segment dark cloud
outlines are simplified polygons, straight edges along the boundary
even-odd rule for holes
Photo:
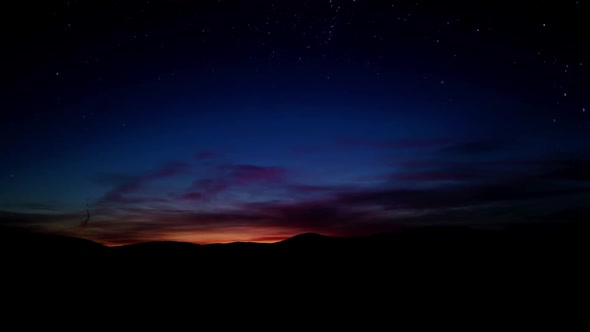
[[[60,208],[59,208],[58,204],[51,203],[32,202],[28,203],[24,203],[15,205],[13,206],[19,209],[31,210],[42,211],[59,211]]]
[[[498,152],[513,146],[517,142],[503,139],[488,139],[486,140],[477,140],[465,142],[458,142],[442,148],[440,150],[441,153],[445,155],[459,156],[472,155],[477,155]]]
[[[390,178],[394,180],[409,181],[453,181],[474,180],[478,180],[486,177],[486,174],[482,172],[477,172],[471,171],[473,172],[404,172],[392,174]]]
[[[258,212],[263,215],[267,215],[270,222],[275,226],[298,229],[305,229],[316,232],[333,232],[339,228],[347,227],[351,224],[357,223],[360,225],[366,219],[367,214],[363,212],[355,211],[339,204],[335,201],[307,201],[287,204],[283,203],[273,203],[262,207]]]
[[[363,191],[341,194],[336,201],[344,206],[361,206],[373,204],[377,204],[386,209],[428,209],[455,208],[502,202],[512,202],[543,198],[560,197],[567,195],[572,195],[590,193],[590,188],[577,188],[565,186],[561,187],[540,185],[528,180],[495,184],[472,184],[450,185],[419,189],[391,189],[367,191]]]
[[[3,225],[18,226],[25,227],[30,226],[31,220],[28,214],[23,213],[19,213],[4,211],[0,211],[0,224]]]
[[[411,139],[389,140],[377,140],[355,139],[344,139],[339,141],[339,146],[354,148],[367,148],[390,149],[406,149],[429,148],[440,148],[454,143],[454,140],[446,139]]]
[[[479,178],[497,182],[518,176],[545,183],[551,180],[590,181],[590,161],[585,159],[554,159],[532,160],[494,160],[472,161],[452,161],[432,159],[428,160],[413,160],[397,161],[393,166],[404,170],[390,176],[394,179],[425,180],[438,178],[455,179]]]
[[[590,160],[566,160],[562,161],[557,161],[553,163],[548,171],[541,175],[541,178],[546,179],[560,180],[573,181],[586,182],[590,181]]]
[[[550,165],[552,164],[548,161],[528,160],[493,160],[471,161],[454,161],[439,159],[429,159],[425,160],[395,160],[392,166],[395,167],[399,167],[411,169],[460,169],[475,169],[508,168],[512,169],[519,168],[542,167]]]
[[[0,209],[0,225],[7,225],[21,227],[25,228],[34,227],[39,230],[40,229],[50,228],[53,225],[60,225],[64,222],[72,221],[72,225],[79,225],[80,221],[82,221],[85,216],[84,212],[74,213],[60,213],[38,212],[19,212],[1,211]]]
[[[318,185],[314,185],[297,184],[293,185],[288,185],[287,188],[289,191],[295,194],[331,194],[344,191],[351,190],[351,186],[347,186],[323,185],[324,186]]]
[[[253,165],[232,165],[228,166],[221,166],[220,170],[227,174],[227,178],[230,182],[239,184],[258,183],[264,182],[265,183],[279,183],[284,181],[287,176],[287,171],[285,168],[277,167],[264,167]]]

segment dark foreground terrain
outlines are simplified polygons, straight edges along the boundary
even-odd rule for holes
[[[325,309],[339,307],[370,308],[390,311],[395,306],[414,307],[419,310],[427,306],[445,310],[457,300],[463,308],[478,309],[483,302],[487,307],[524,309],[534,306],[585,311],[587,301],[589,226],[581,223],[555,223],[504,227],[484,230],[460,227],[437,227],[409,229],[404,231],[357,238],[336,238],[313,234],[302,234],[274,244],[242,243],[208,245],[168,242],[155,242],[115,247],[109,247],[81,239],[30,233],[22,230],[4,229],[0,236],[3,293],[28,305],[41,301],[45,305],[65,296],[76,307],[76,298],[95,303],[114,303],[133,306],[140,305],[177,306],[188,301],[189,305],[209,303],[252,311],[260,301],[273,308],[291,307]]]

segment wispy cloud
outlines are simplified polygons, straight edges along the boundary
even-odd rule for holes
[[[474,140],[461,142],[457,142],[441,148],[440,151],[443,154],[456,156],[475,155],[487,154],[497,152],[512,147],[516,144],[516,140],[496,139],[482,139],[480,140]]]
[[[395,180],[415,182],[436,181],[456,181],[485,179],[487,175],[483,173],[471,172],[402,172],[400,173],[395,173],[390,175],[390,179]]]
[[[50,210],[54,206],[32,203],[28,206],[38,213],[18,213],[0,212],[0,224],[49,229],[70,235],[80,236],[108,244],[121,244],[162,239],[183,240],[203,243],[233,241],[247,241],[279,239],[303,232],[316,232],[329,235],[352,236],[396,229],[401,225],[446,223],[469,220],[474,223],[489,219],[496,220],[519,217],[523,219],[547,218],[557,215],[551,211],[559,211],[565,218],[580,219],[589,216],[570,211],[585,211],[582,204],[590,198],[590,161],[553,159],[541,160],[505,160],[449,161],[434,153],[429,160],[401,160],[372,184],[338,183],[321,185],[295,182],[290,169],[284,167],[247,164],[216,164],[197,171],[194,164],[178,162],[167,163],[143,174],[98,174],[94,180],[111,188],[98,201],[91,205],[91,222],[84,228],[78,227],[86,212],[64,213]],[[252,187],[262,191],[279,187],[282,196],[259,196],[252,201],[236,194],[248,192]],[[174,190],[154,191],[152,184],[163,181],[173,180],[181,185]],[[544,210],[540,211],[527,207],[529,202],[552,202],[533,206],[543,206]],[[490,150],[473,146],[461,152]],[[189,179],[184,187],[179,179]],[[563,200],[564,196],[576,199]]]
[[[349,138],[347,139],[343,139],[338,142],[338,145],[351,148],[367,148],[390,149],[409,149],[432,148],[441,148],[455,143],[457,140],[445,139],[400,139],[378,140],[373,140],[354,138]]]
[[[190,190],[193,194],[198,193],[204,196],[212,196],[228,190],[240,187],[254,185],[267,185],[280,184],[286,182],[288,178],[288,173],[287,169],[279,167],[267,167],[252,165],[222,165],[216,168],[214,172],[210,173],[207,178],[196,179],[190,188]]]
[[[238,184],[259,183],[278,183],[285,180],[288,172],[285,168],[277,167],[265,167],[253,165],[232,165],[220,167],[220,170],[225,173],[230,181]]]
[[[192,169],[192,164],[181,162],[171,162],[165,164],[151,172],[142,175],[100,174],[97,178],[103,182],[112,181],[114,187],[107,192],[100,200],[97,204],[130,204],[153,203],[165,203],[169,200],[165,197],[151,197],[145,196],[149,185],[158,180],[171,178],[188,173]]]

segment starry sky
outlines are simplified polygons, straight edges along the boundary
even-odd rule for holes
[[[2,65],[0,105],[0,224],[80,237],[111,245],[160,240],[186,241],[203,244],[242,241],[273,242],[307,231],[336,236],[360,236],[415,226],[468,224],[495,227],[512,223],[573,221],[590,216],[590,1],[442,1],[312,0],[300,1],[258,0],[128,0],[18,1],[2,13]]]

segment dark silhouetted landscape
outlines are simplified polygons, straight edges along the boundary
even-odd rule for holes
[[[37,233],[16,229],[3,228],[1,235],[2,260],[5,266],[12,266],[43,273],[51,271],[52,274],[66,276],[77,271],[91,271],[98,274],[132,275],[150,270],[157,274],[174,275],[195,280],[201,278],[213,280],[232,274],[243,280],[254,276],[267,276],[284,273],[290,276],[300,275],[321,279],[333,276],[343,280],[379,280],[385,277],[419,277],[424,272],[437,279],[469,273],[487,278],[494,275],[508,279],[524,274],[541,278],[553,275],[561,279],[566,276],[575,280],[578,274],[586,269],[589,229],[585,223],[547,223],[543,224],[511,225],[477,228],[462,226],[419,227],[361,237],[331,237],[313,233],[305,233],[274,243],[254,243],[240,242],[202,245],[182,242],[158,241],[111,247],[78,238]],[[150,274],[141,274],[148,279]]]
[[[338,238],[312,233],[304,233],[276,243],[236,243],[203,245],[179,242],[149,242],[112,247],[77,238],[40,234],[14,229],[2,229],[0,241],[5,294],[17,312],[38,310],[34,312],[72,310],[91,315],[106,310],[157,310],[158,316],[185,313],[187,319],[196,313],[210,313],[209,320],[219,314],[246,315],[265,313],[287,317],[297,315],[296,322],[318,319],[329,320],[347,316],[348,320],[331,322],[331,326],[345,326],[350,319],[363,321],[371,316],[369,323],[379,324],[402,312],[424,315],[463,312],[472,318],[484,316],[496,323],[516,317],[523,320],[527,311],[532,317],[548,311],[553,315],[563,309],[569,317],[583,317],[583,305],[577,305],[587,296],[588,228],[584,223],[510,225],[485,229],[449,226],[416,228],[364,237]],[[505,313],[497,317],[496,310]]]

